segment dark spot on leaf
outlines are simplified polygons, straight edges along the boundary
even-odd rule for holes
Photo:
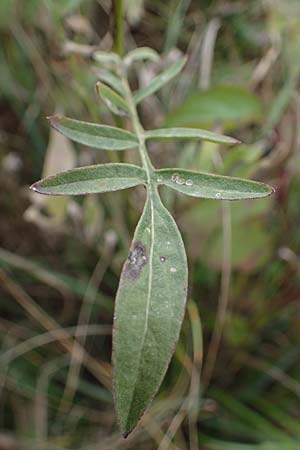
[[[160,258],[160,262],[164,263],[166,261],[166,257],[165,256],[161,256]]]
[[[132,247],[130,252],[126,263],[124,269],[124,277],[134,280],[138,279],[144,266],[148,263],[148,258],[146,252],[146,248],[144,244],[140,242],[132,243]]]

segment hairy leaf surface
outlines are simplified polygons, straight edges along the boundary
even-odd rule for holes
[[[228,145],[232,145],[240,143],[237,139],[205,130],[200,129],[186,128],[168,128],[164,129],[160,129],[148,131],[146,133],[146,139],[167,140],[201,140]]]
[[[128,164],[104,164],[79,168],[59,173],[56,175],[45,178],[32,185],[30,188],[42,194],[53,195],[79,195],[96,193],[100,193],[119,190],[146,183],[146,177],[144,169],[140,167]]]
[[[166,84],[180,72],[183,68],[186,62],[186,58],[181,58],[167,69],[152,80],[150,82],[146,87],[141,89],[136,93],[134,97],[137,105],[145,98],[153,94]]]
[[[138,141],[135,135],[127,131],[114,127],[75,120],[65,117],[53,116],[48,118],[52,127],[70,139],[85,145],[99,149],[114,150],[124,150],[137,147]]]
[[[155,395],[163,379],[178,338],[184,314],[187,292],[187,265],[185,251],[180,234],[172,217],[162,204],[157,193],[149,194],[143,213],[136,230],[128,259],[123,268],[116,300],[113,340],[114,386],[116,409],[121,428],[126,436],[136,426],[137,422]]]
[[[223,200],[234,200],[251,199],[265,197],[271,195],[274,190],[272,187],[262,183],[243,179],[192,171],[180,169],[163,169],[157,171],[157,179],[159,183],[170,187],[190,196]]]

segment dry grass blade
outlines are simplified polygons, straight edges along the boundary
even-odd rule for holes
[[[78,337],[84,336],[107,335],[111,334],[111,327],[103,325],[80,325],[78,326],[64,328],[54,329],[48,332],[34,336],[24,341],[12,348],[0,354],[0,364],[4,365],[11,364],[12,361],[26,353],[31,351],[38,347],[46,345],[56,341],[63,341],[77,335]]]
[[[72,353],[70,364],[70,368],[67,379],[65,391],[61,402],[62,406],[67,399],[70,405],[71,404],[76,391],[82,362],[84,359],[84,355],[83,351],[88,333],[81,333],[82,326],[89,323],[92,311],[93,302],[88,300],[90,298],[95,300],[95,294],[93,297],[93,292],[96,293],[98,289],[111,260],[116,243],[114,237],[110,240],[109,236],[106,240],[106,247],[103,253],[103,257],[101,257],[96,265],[87,287],[87,289],[83,299],[81,308],[79,314],[78,323],[77,327],[78,331],[75,335],[76,340],[79,341],[82,347],[82,351],[76,356],[76,343],[74,348],[75,354]]]
[[[60,328],[58,323],[53,319],[35,303],[33,299],[15,282],[1,269],[0,272],[0,280],[4,289],[6,289],[12,296],[25,310],[29,315],[32,318],[42,327],[49,331],[52,331]],[[111,387],[111,381],[110,372],[107,368],[107,365],[102,364],[89,355],[81,346],[78,342],[77,344],[79,352],[83,352],[85,365],[94,376],[105,386],[109,388]],[[74,340],[67,332],[61,329],[64,336],[64,340],[59,341],[60,346],[65,350],[71,354],[74,349]]]
[[[199,450],[197,422],[198,421],[200,400],[200,381],[203,359],[203,345],[201,321],[197,307],[194,302],[190,301],[188,305],[188,312],[191,324],[191,328],[193,343],[193,365],[191,375],[191,380],[189,398],[189,406],[188,410],[189,424],[189,432],[190,450]]]

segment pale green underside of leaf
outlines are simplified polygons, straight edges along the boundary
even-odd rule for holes
[[[146,139],[167,140],[202,140],[222,144],[229,145],[233,145],[241,142],[234,138],[205,130],[200,129],[186,128],[167,128],[165,129],[160,129],[148,131],[145,133]]]
[[[127,131],[119,129],[114,127],[79,121],[65,117],[53,116],[48,118],[52,127],[73,141],[98,149],[113,150],[124,150],[136,147],[138,146],[138,141],[135,135]]]
[[[186,58],[181,58],[167,69],[159,75],[152,80],[150,82],[146,87],[141,89],[136,93],[134,97],[136,104],[140,103],[143,99],[153,94],[166,84],[180,72],[183,68],[186,62]]]
[[[274,192],[273,188],[265,184],[249,180],[218,175],[196,172],[180,169],[163,169],[157,171],[157,179],[159,183],[167,186],[187,195],[204,198],[223,200],[236,200],[262,198],[270,195]]]
[[[128,113],[128,109],[127,105],[125,101],[122,97],[109,87],[99,82],[98,82],[96,86],[96,89],[98,94],[102,100],[111,111],[115,114],[120,115],[124,115],[124,113]]]
[[[158,194],[154,193],[153,202],[149,196],[135,233],[130,255],[123,268],[116,300],[113,337],[114,391],[117,414],[123,432],[126,436],[136,425],[139,419],[152,400],[158,390],[166,371],[177,342],[184,314],[187,292],[187,264],[184,246],[180,234],[174,221],[159,199]]]
[[[89,166],[66,171],[43,179],[31,186],[31,189],[42,194],[53,195],[78,195],[100,193],[114,191],[132,187],[137,185],[146,183],[146,175],[144,170],[140,167],[128,164],[105,164],[101,165]]]

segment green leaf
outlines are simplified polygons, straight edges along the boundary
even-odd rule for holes
[[[96,89],[98,94],[106,105],[111,111],[112,112],[117,115],[124,115],[128,113],[128,108],[126,103],[124,99],[118,94],[109,87],[105,85],[102,83],[98,82],[96,85]]]
[[[241,126],[253,123],[259,123],[262,117],[262,108],[258,99],[255,95],[243,88],[234,86],[226,86],[224,87],[215,87],[205,91],[196,91],[191,94],[189,98],[167,117],[166,126],[170,127],[174,126],[204,128],[211,128],[216,124],[221,124],[225,130],[231,130]]]
[[[180,58],[180,59],[159,75],[150,81],[149,85],[137,92],[134,96],[136,104],[140,103],[143,99],[157,92],[160,88],[166,84],[180,72],[183,68],[186,62],[186,58]]]
[[[208,131],[207,130],[188,128],[168,128],[164,129],[159,129],[151,131],[147,131],[145,135],[146,139],[169,140],[176,140],[180,139],[185,140],[201,140],[228,145],[232,145],[240,143],[237,139]]]
[[[187,292],[187,263],[183,242],[174,220],[162,204],[157,192],[150,192],[141,218],[137,227],[128,259],[123,268],[116,300],[113,340],[114,387],[117,416],[125,437],[131,432],[157,392],[165,374],[177,342],[184,314]]]
[[[79,195],[99,193],[114,191],[123,189],[146,183],[146,177],[144,169],[140,167],[128,164],[104,164],[84,167],[59,173],[53,176],[47,177],[32,185],[31,189],[41,194],[54,195]]]
[[[149,60],[155,62],[159,60],[160,58],[159,54],[154,50],[152,48],[146,47],[141,47],[135,49],[128,53],[124,59],[124,65],[129,66],[133,63],[139,61],[145,60]]]
[[[156,171],[157,175],[157,181],[161,184],[165,185],[187,195],[197,197],[224,200],[234,200],[251,199],[265,197],[271,195],[275,190],[271,187],[262,183],[243,179],[224,176],[179,169],[164,169]]]
[[[125,91],[123,86],[122,83],[118,77],[108,70],[101,70],[97,71],[97,75],[101,81],[112,88],[122,96],[126,95],[125,94]]]
[[[79,121],[65,117],[56,116],[52,116],[48,118],[52,127],[67,137],[75,141],[88,146],[100,149],[113,150],[123,150],[133,148],[138,146],[138,140],[136,136],[130,132],[109,126]]]

